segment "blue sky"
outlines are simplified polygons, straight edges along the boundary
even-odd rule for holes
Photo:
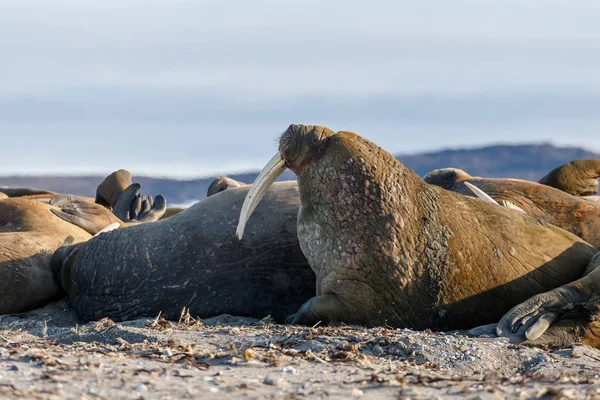
[[[190,177],[258,168],[275,153],[274,139],[291,123],[320,123],[336,129],[353,130],[397,154],[451,147],[477,146],[490,143],[548,141],[600,150],[600,27],[600,3],[593,1],[472,0],[378,1],[192,1],[110,0],[62,1],[0,0],[0,128],[4,149],[0,173],[103,173],[126,167],[136,174]]]

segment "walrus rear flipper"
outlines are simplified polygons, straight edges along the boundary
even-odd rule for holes
[[[122,169],[114,172],[107,176],[97,188],[95,202],[105,207],[112,209],[114,208],[121,193],[132,184],[132,179],[129,171]]]
[[[600,252],[590,260],[584,277],[578,280],[544,293],[539,294],[516,306],[503,316],[496,328],[498,336],[505,336],[528,345],[558,347],[580,342],[600,349]]]
[[[94,235],[112,223],[122,223],[111,211],[98,204],[89,202],[79,198],[71,196],[59,196],[51,201],[51,205],[61,208],[59,209],[54,208],[50,210],[55,215],[64,220],[80,227],[92,235]]]
[[[151,196],[146,196],[140,195],[141,185],[135,182],[121,193],[115,205],[113,213],[124,223],[138,223],[153,222],[159,220],[165,213],[167,206],[166,199],[161,195],[157,195],[153,200]]]

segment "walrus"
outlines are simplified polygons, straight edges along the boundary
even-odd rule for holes
[[[296,222],[300,201],[296,181],[276,183],[265,195],[264,201],[248,227],[247,240],[240,244],[234,236],[240,208],[249,189],[245,186],[236,187],[213,195],[167,219],[105,233],[84,243],[61,247],[54,254],[52,263],[55,279],[68,294],[70,305],[82,320],[93,320],[105,317],[120,320],[160,315],[172,319],[178,318],[183,307],[187,307],[192,315],[204,318],[224,314],[262,318],[270,315],[280,323],[315,293],[315,277],[301,251],[296,234]]]
[[[209,197],[226,190],[237,187],[245,187],[250,185],[230,178],[225,176],[217,176],[211,184],[208,189],[207,193],[207,197]]]
[[[590,196],[597,195],[599,186],[598,179],[600,176],[600,160],[589,159],[583,160],[575,160],[569,163],[563,165],[553,170],[539,180],[539,183],[553,187],[576,196]]]
[[[90,202],[94,202],[110,209],[115,205],[120,194],[133,183],[129,171],[122,169],[114,172],[107,176],[100,184],[97,188],[95,199],[83,196],[75,195],[67,195],[48,190],[31,188],[19,188],[4,186],[0,186],[0,193],[4,193],[9,197],[20,197],[35,200],[50,202],[54,199],[76,198],[80,200],[84,200]]]
[[[475,196],[465,184],[466,181],[480,189],[501,204],[508,201],[533,216],[543,221],[557,226],[575,234],[594,246],[600,249],[600,203],[590,202],[584,197],[577,197],[555,188],[526,180],[503,178],[488,178],[474,177],[462,170],[453,168],[445,168],[432,171],[423,177],[424,181],[467,196]]]
[[[308,301],[287,321],[297,324],[313,325],[319,322],[337,321],[368,326],[386,326],[437,330],[460,329],[498,321],[509,309],[533,296],[572,282],[581,277],[597,249],[577,236],[526,214],[458,194],[426,183],[386,151],[354,133],[345,131],[335,132],[320,126],[291,125],[280,138],[279,151],[261,172],[248,194],[241,211],[237,233],[242,238],[246,224],[265,191],[287,167],[297,174],[301,203],[297,226],[299,245],[316,275],[317,295]]]
[[[0,314],[24,312],[44,305],[63,294],[58,285],[54,282],[50,263],[55,250],[63,245],[84,242],[110,225],[123,226],[133,222],[142,222],[157,217],[160,212],[156,207],[144,213],[129,213],[135,219],[141,217],[141,221],[128,220],[125,216],[120,219],[103,206],[68,195],[53,197],[53,204],[22,197],[7,198],[0,201]],[[121,193],[117,206],[126,202],[130,209],[137,210],[137,205],[140,201],[138,186],[133,185],[128,191]]]
[[[25,188],[14,187],[4,186],[0,186],[0,193],[4,194],[8,197],[20,197],[40,195],[56,195],[57,193],[50,191],[41,189]]]

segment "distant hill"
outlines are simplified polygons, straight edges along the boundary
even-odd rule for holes
[[[587,151],[577,147],[559,147],[549,144],[526,144],[524,145],[497,145],[468,149],[451,149],[419,154],[396,156],[401,162],[421,176],[436,168],[453,167],[462,169],[475,176],[492,177],[508,177],[526,179],[535,181],[556,167],[573,160],[591,158],[600,159],[600,154]],[[46,189],[62,193],[78,194],[93,197],[96,187],[103,177],[95,176],[66,177],[62,176],[0,176],[0,186],[27,187]],[[144,193],[163,194],[170,204],[180,204],[204,198],[208,188],[214,177],[189,180],[182,180],[134,176],[134,181],[142,183]],[[244,182],[252,183],[258,171],[241,174],[229,174],[231,178]],[[284,180],[295,179],[294,174],[287,170],[280,179]]]

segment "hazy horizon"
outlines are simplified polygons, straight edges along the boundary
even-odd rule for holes
[[[217,2],[182,0],[145,1],[137,0],[74,1],[0,0],[0,42],[5,62],[0,65],[0,129],[4,151],[0,174],[103,174],[122,167],[140,175],[187,178],[259,169],[275,152],[274,140],[290,123],[323,124],[337,130],[353,130],[397,155],[502,143],[551,143],[600,151],[597,140],[600,129],[600,31],[597,27],[600,5],[592,0],[575,2],[521,0],[456,1],[430,0],[417,2],[383,0],[366,3],[355,0],[342,2],[306,0],[244,2],[239,0]]]

